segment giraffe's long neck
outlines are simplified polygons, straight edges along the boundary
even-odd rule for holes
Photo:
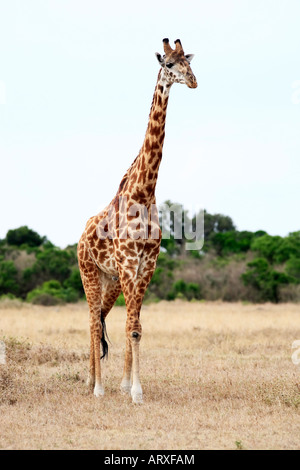
[[[150,112],[148,125],[143,145],[138,156],[133,165],[131,173],[127,176],[132,184],[132,189],[138,192],[143,203],[146,203],[153,200],[158,174],[158,172],[162,156],[162,152],[165,134],[165,127],[166,115],[169,93],[171,85],[165,78],[162,70],[160,70],[157,81]]]

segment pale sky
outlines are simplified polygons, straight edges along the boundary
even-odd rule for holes
[[[0,238],[4,238],[9,229],[27,225],[41,235],[46,235],[55,245],[63,247],[78,241],[88,218],[97,213],[111,201],[124,174],[140,150],[145,133],[159,66],[154,52],[163,52],[162,39],[168,36],[172,46],[175,39],[180,38],[185,52],[196,54],[191,64],[198,81],[198,89],[189,89],[184,85],[176,84],[171,88],[167,118],[165,145],[156,191],[158,204],[170,199],[191,210],[203,208],[212,213],[222,213],[231,217],[239,230],[266,230],[269,234],[283,236],[300,229],[299,205],[300,201],[300,0],[226,0],[158,1],[44,0],[10,1],[0,3],[0,150],[1,172]]]

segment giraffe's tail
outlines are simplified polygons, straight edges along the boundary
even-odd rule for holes
[[[101,359],[106,358],[104,357],[108,355],[108,345],[107,340],[109,341],[106,328],[105,319],[104,319],[101,314],[102,332],[101,342],[102,348],[102,354]]]

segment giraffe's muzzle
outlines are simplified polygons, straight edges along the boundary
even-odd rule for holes
[[[197,88],[198,85],[196,80],[194,77],[194,79],[187,82],[187,86],[190,88]]]

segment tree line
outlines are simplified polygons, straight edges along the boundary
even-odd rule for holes
[[[291,233],[284,237],[270,235],[262,230],[254,232],[237,230],[231,218],[221,214],[210,214],[204,210],[204,244],[201,250],[185,250],[186,237],[176,238],[174,234],[175,216],[170,214],[169,227],[170,237],[162,240],[160,253],[155,271],[145,297],[145,301],[172,300],[179,298],[190,300],[211,300],[217,298],[221,300],[237,300],[253,302],[263,302],[300,301],[300,231]],[[55,246],[47,239],[26,226],[8,231],[5,238],[0,241],[0,297],[18,298],[29,302],[46,305],[53,305],[85,299],[77,261],[77,244],[62,249]],[[196,214],[188,220],[191,226],[195,225]],[[124,305],[124,299],[121,294],[116,304]],[[187,222],[189,214],[182,212]],[[161,220],[163,232],[166,221]]]

